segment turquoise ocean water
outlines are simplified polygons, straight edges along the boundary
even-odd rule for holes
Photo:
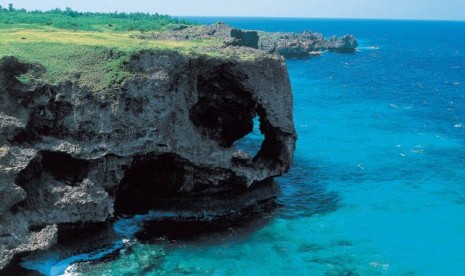
[[[307,60],[291,60],[287,62],[294,93],[295,124],[299,136],[294,166],[288,174],[278,180],[282,187],[276,210],[246,224],[186,241],[161,239],[147,243],[128,239],[115,243],[112,257],[102,262],[86,263],[67,269],[83,275],[465,275],[465,22],[334,20],[235,18],[195,18],[201,22],[211,23],[221,20],[240,28],[279,31],[315,30],[326,35],[352,33],[360,40],[360,50],[353,54],[326,54]],[[98,255],[83,255],[66,260],[48,258],[26,264],[51,274],[59,274],[72,260],[98,259]],[[134,220],[121,220],[117,226],[130,237]],[[258,142],[260,135],[254,133],[242,141],[244,148]]]

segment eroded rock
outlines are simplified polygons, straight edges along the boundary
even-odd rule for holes
[[[300,33],[280,33],[282,32],[275,33],[259,32],[260,39],[259,44],[259,49],[271,53],[278,53],[287,58],[307,58],[313,55],[317,55],[324,51],[328,51],[344,53],[351,53],[355,51],[358,45],[357,41],[353,35],[347,35],[340,37],[332,36],[328,39],[325,39],[322,34],[308,31],[305,31]]]
[[[224,47],[231,46],[241,46],[259,49],[268,53],[279,54],[287,58],[307,58],[314,55],[318,55],[325,51],[329,51],[343,53],[351,53],[355,51],[358,45],[356,38],[352,35],[345,35],[341,37],[332,36],[328,39],[324,38],[323,34],[309,31],[304,31],[300,33],[286,32],[268,32],[236,29],[226,24],[220,22],[210,25],[206,25],[192,26],[166,32],[156,33],[138,36],[140,38],[157,40],[162,39],[187,40],[212,39],[218,40]]]
[[[296,138],[292,114],[292,95],[285,62],[281,57],[242,47],[229,47],[217,50],[228,52],[222,57],[193,56],[167,51],[143,51],[133,56],[128,66],[134,75],[115,91],[116,98],[110,99],[70,82],[53,85],[46,83],[21,84],[15,77],[31,69],[31,65],[24,64],[11,57],[0,59],[0,269],[19,253],[48,248],[56,242],[56,234],[61,225],[105,222],[118,214],[142,213],[152,209],[170,210],[174,212],[222,212],[241,209],[276,196],[277,188],[272,179],[286,172],[291,164]],[[256,115],[260,121],[260,128],[265,138],[260,150],[255,157],[240,153],[232,146],[234,142],[251,132]],[[240,58],[246,52],[248,59]]]

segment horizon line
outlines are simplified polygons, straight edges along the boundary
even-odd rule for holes
[[[465,19],[449,19],[433,18],[435,19],[427,18],[367,18],[345,17],[308,17],[294,16],[296,17],[290,16],[244,16],[222,15],[168,15],[170,16],[180,18],[180,17],[201,18],[254,18],[258,19],[262,18],[269,19],[305,19],[328,20],[356,20],[379,21],[434,21],[455,22],[465,22]]]
[[[256,15],[174,15],[156,12],[140,11],[116,11],[118,10],[112,12],[108,11],[86,11],[75,9],[70,7],[73,11],[85,13],[108,13],[108,14],[117,12],[118,13],[144,13],[153,14],[157,13],[162,15],[166,15],[179,18],[179,17],[204,18],[251,18],[280,19],[305,19],[328,20],[358,20],[381,21],[389,21],[387,20],[396,21],[428,21],[433,22],[437,21],[448,22],[465,22],[465,19],[454,19],[432,18],[389,18],[381,17],[383,18],[355,17],[318,17],[286,16],[270,16],[262,15],[264,16]],[[39,11],[43,12],[52,11],[55,9],[46,10],[36,9],[27,9],[23,7],[14,6],[15,10],[19,10],[23,9],[28,12]],[[57,7],[56,9],[61,9]]]

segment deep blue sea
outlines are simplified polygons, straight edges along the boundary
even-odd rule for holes
[[[277,210],[263,219],[190,241],[147,243],[132,241],[132,247],[116,253],[116,257],[104,262],[84,264],[73,270],[86,275],[465,275],[465,22],[284,19],[241,18],[194,18],[200,22],[212,23],[220,20],[240,28],[270,31],[292,31],[313,30],[328,35],[354,34],[360,42],[359,50],[353,54],[325,53],[321,56],[305,60],[291,60],[287,62],[294,93],[294,111],[298,140],[294,166],[286,176],[278,179],[282,189]],[[251,145],[261,136],[256,133],[246,137],[245,145]]]

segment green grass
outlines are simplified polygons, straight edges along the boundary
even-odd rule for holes
[[[20,76],[20,81],[24,83],[34,79],[38,79],[55,84],[68,80],[76,82],[82,86],[86,86],[97,92],[106,92],[119,85],[133,74],[125,67],[131,56],[143,50],[176,51],[187,54],[201,53],[203,48],[219,43],[211,40],[189,41],[155,40],[145,40],[134,38],[135,32],[107,32],[73,31],[58,29],[48,27],[44,29],[0,29],[0,58],[4,56],[14,56],[23,62],[40,65],[43,70],[37,70],[25,76]]]
[[[28,83],[34,80],[39,80],[53,84],[57,84],[68,80],[89,88],[98,93],[109,93],[134,74],[126,66],[132,56],[143,50],[169,51],[176,51],[187,54],[201,54],[206,47],[219,45],[219,41],[211,40],[187,41],[161,40],[147,40],[136,38],[143,32],[149,31],[158,32],[174,26],[179,26],[179,21],[168,16],[141,14],[101,14],[79,13],[68,10],[64,12],[59,11],[43,12],[8,11],[0,8],[0,58],[7,56],[14,56],[23,62],[36,65],[33,70],[17,79],[22,83]]]
[[[59,43],[39,42],[33,43],[13,43],[8,45],[10,50],[5,53],[1,52],[0,56],[14,56],[27,63],[37,64],[41,69],[37,69],[25,75],[19,76],[19,80],[24,84],[34,79],[40,79],[48,83],[57,84],[67,80],[74,81],[82,86],[86,86],[96,91],[102,91],[117,85],[121,83],[129,74],[124,65],[128,61],[129,55],[124,52],[112,52],[109,48],[95,46],[69,45],[64,45]],[[2,44],[0,51],[5,50]]]
[[[215,39],[207,39],[195,41],[155,40],[137,38],[143,33],[149,32],[161,32],[189,22],[179,21],[168,16],[143,14],[118,14],[80,13],[69,10],[63,11],[58,10],[47,12],[29,12],[0,8],[0,58],[7,56],[14,56],[22,62],[34,65],[28,73],[17,77],[18,81],[24,84],[39,81],[55,84],[67,81],[71,81],[83,87],[87,87],[96,93],[111,95],[127,79],[132,77],[135,73],[130,71],[127,65],[133,55],[145,50],[160,51],[176,51],[187,55],[196,56],[205,55],[217,58],[229,58],[234,57],[250,61],[256,57],[252,52],[221,49],[222,41]]]

